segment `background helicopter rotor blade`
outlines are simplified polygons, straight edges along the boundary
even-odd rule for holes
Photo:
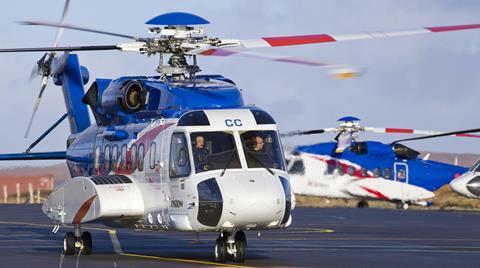
[[[309,130],[304,131],[300,130],[292,131],[285,133],[280,134],[281,137],[288,137],[304,135],[322,134],[326,132],[334,132],[338,129],[334,128],[327,128],[323,129],[319,129]]]
[[[106,35],[114,36],[124,38],[132,39],[138,41],[142,41],[146,39],[130,35],[122,34],[99,30],[83,27],[67,24],[53,22],[43,21],[35,21],[31,20],[33,21],[19,21],[19,23],[24,25],[41,26],[53,27],[63,29],[61,28],[68,29],[82,31],[89,32]]]
[[[418,140],[434,138],[447,136],[451,136],[456,135],[454,136],[473,137],[480,137],[479,135],[473,135],[468,133],[475,133],[480,132],[480,128],[476,128],[478,129],[471,129],[458,131],[448,132],[443,133],[439,134],[430,135],[417,137],[404,139],[394,141],[389,145],[393,145],[400,142],[407,141]]]
[[[404,134],[425,135],[438,135],[443,134],[448,132],[425,130],[410,129],[404,128],[382,128],[368,127],[364,127],[364,130],[367,131],[376,133],[397,134]],[[469,137],[480,138],[480,135],[470,134],[464,134],[458,133],[460,134],[452,134],[450,135],[461,137]]]

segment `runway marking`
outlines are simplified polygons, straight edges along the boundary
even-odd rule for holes
[[[221,263],[211,262],[207,261],[195,260],[187,259],[173,258],[154,256],[128,253],[124,253],[119,255],[124,256],[143,258],[165,261],[188,263],[204,265],[218,266],[225,267],[250,268],[250,266],[244,266],[231,264]]]
[[[300,230],[303,232],[296,232],[299,233],[333,233],[336,231],[333,229],[315,228],[289,228],[286,230]],[[284,233],[289,233],[288,231],[286,232],[281,232]],[[289,232],[292,233],[296,233],[294,232]]]

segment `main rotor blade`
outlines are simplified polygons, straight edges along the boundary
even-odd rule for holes
[[[475,133],[480,132],[480,128],[476,128],[478,129],[473,129],[457,131],[441,133],[441,134],[430,135],[418,137],[411,138],[398,140],[391,143],[390,145],[393,145],[400,142],[406,141],[417,140],[434,138],[447,136],[451,136],[453,135],[458,136],[471,137],[475,137],[478,135],[472,135],[468,133]]]
[[[48,76],[43,76],[41,82],[41,88],[38,96],[35,103],[34,107],[29,123],[27,127],[26,134],[25,132],[24,138],[28,138],[28,135],[30,131],[33,121],[39,106],[41,99],[41,98],[48,83]]]
[[[64,24],[65,19],[67,14],[70,2],[70,0],[66,0],[65,3],[64,7],[60,21],[60,24]],[[58,28],[57,32],[53,45],[53,47],[57,47],[64,30],[64,28],[62,27],[60,28]]]
[[[99,30],[83,27],[73,25],[69,24],[65,24],[53,22],[43,21],[20,21],[19,23],[24,25],[45,26],[58,28],[62,28],[81,31],[89,32],[107,35],[131,39],[138,41],[142,41],[145,39],[143,38],[137,37],[135,36],[117,33],[110,32]]]
[[[117,45],[93,45],[89,46],[74,46],[52,47],[46,47],[24,48],[10,48],[0,49],[0,53],[23,52],[39,52],[62,51],[91,51],[114,50],[122,50],[122,48]]]
[[[360,76],[364,73],[364,68],[339,64],[324,62],[308,59],[275,54],[257,52],[238,49],[231,49],[219,48],[212,46],[206,46],[204,47],[198,48],[187,52],[186,54],[193,55],[226,57],[227,56],[239,56],[257,58],[279,62],[317,67],[328,70],[329,74],[336,78],[350,78]]]
[[[480,29],[480,24],[468,24],[466,25],[443,26],[435,27],[426,27],[414,29],[386,31],[376,31],[352,34],[321,34],[307,35],[291,36],[269,37],[265,37],[254,39],[242,40],[238,40],[229,44],[225,44],[225,47],[240,47],[248,49],[250,48],[273,47],[287,46],[334,42],[347,41],[371,39],[379,39],[402,36],[437,33],[455,31]]]

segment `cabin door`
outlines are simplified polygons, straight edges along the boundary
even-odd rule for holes
[[[408,165],[405,163],[395,163],[394,166],[394,180],[400,182],[407,183],[407,185],[409,181],[408,172]]]

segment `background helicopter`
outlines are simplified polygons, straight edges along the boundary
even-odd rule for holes
[[[341,123],[339,127],[304,131],[293,131],[282,135],[286,137],[316,134],[331,132],[337,133],[336,142],[328,142],[296,147],[288,157],[288,169],[292,182],[292,187],[295,193],[336,198],[359,198],[358,208],[369,206],[365,199],[378,199],[397,203],[398,208],[407,209],[410,204],[427,205],[424,200],[434,196],[433,192],[456,177],[465,172],[467,168],[438,162],[417,157],[420,153],[398,142],[404,141],[449,136],[480,138],[480,135],[468,134],[480,131],[480,129],[452,132],[440,132],[398,128],[377,128],[360,126],[358,117],[344,117],[339,119]],[[374,141],[357,141],[358,133],[366,131],[377,133],[397,133],[421,135],[425,136],[401,140],[386,144]]]
[[[294,204],[281,157],[277,157],[281,149],[276,141],[276,126],[271,117],[260,109],[245,106],[240,91],[231,80],[217,75],[196,75],[199,71],[195,56],[224,56],[242,53],[243,49],[390,37],[404,35],[475,29],[480,25],[430,27],[413,30],[380,32],[349,35],[331,35],[327,34],[261,38],[247,40],[210,38],[196,25],[209,23],[202,18],[188,14],[170,14],[153,18],[149,23],[155,25],[168,25],[164,28],[153,26],[150,31],[159,36],[145,38],[94,30],[63,24],[31,21],[27,23],[88,31],[132,39],[136,42],[112,45],[62,46],[0,50],[4,52],[121,50],[138,52],[149,55],[159,54],[161,60],[157,69],[160,75],[152,76],[121,77],[117,79],[96,79],[85,95],[83,85],[89,81],[87,69],[80,66],[76,54],[53,55],[51,62],[46,56],[39,62],[42,78],[53,76],[55,84],[62,85],[68,113],[28,148],[27,153],[3,155],[4,160],[66,159],[73,178],[55,191],[44,205],[44,212],[55,221],[74,224],[76,233],[67,233],[64,240],[64,251],[70,255],[77,247],[85,254],[91,253],[92,240],[88,232],[81,233],[80,224],[91,222],[102,222],[109,225],[136,228],[199,231],[222,230],[215,244],[215,260],[222,261],[231,256],[237,261],[244,261],[246,242],[242,229],[269,229],[286,227],[291,223],[290,211]],[[234,142],[226,136],[217,150],[212,133],[203,133],[215,158],[211,158],[205,173],[185,168],[193,165],[192,144],[200,132],[234,132]],[[29,151],[59,124],[65,117],[69,118],[71,134],[67,141],[67,151],[34,153]],[[268,143],[267,158],[276,160],[266,163],[264,156],[247,152],[247,141],[256,136],[251,131],[259,132]],[[268,188],[268,200],[275,199],[266,210],[256,210],[270,201],[262,200],[262,187]],[[90,126],[86,104],[89,105],[97,123]],[[243,200],[248,192],[250,203],[237,204],[235,200]],[[224,203],[220,193],[230,198],[230,204]],[[261,187],[255,187],[257,181],[241,175],[255,176]],[[163,54],[171,54],[167,64],[163,61]],[[125,193],[133,202],[124,205]],[[246,191],[238,193],[239,180]],[[286,61],[282,56],[273,60]],[[237,174],[237,180],[227,179]]]

